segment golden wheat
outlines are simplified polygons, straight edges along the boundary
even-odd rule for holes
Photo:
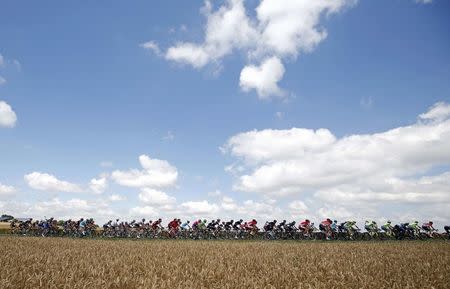
[[[196,241],[144,241],[122,240],[87,240],[62,238],[0,237],[1,246],[0,263],[0,288],[201,288],[449,288],[450,276],[450,244],[446,242],[302,242]]]

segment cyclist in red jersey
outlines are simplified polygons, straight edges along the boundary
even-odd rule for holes
[[[309,219],[307,219],[305,220],[301,222],[300,222],[299,226],[299,230],[301,231],[305,231],[310,227],[311,223]]]
[[[254,219],[248,222],[247,223],[247,228],[251,229],[255,229],[257,224],[257,221]]]
[[[331,233],[331,228],[332,220],[328,218],[327,219],[321,222],[319,226],[319,228],[323,233],[324,231],[327,240],[329,240],[332,232]]]
[[[160,217],[159,219],[154,222],[153,221],[152,228],[154,230],[158,229],[161,223],[162,223],[162,219]]]

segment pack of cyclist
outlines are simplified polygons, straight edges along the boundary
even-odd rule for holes
[[[322,239],[326,240],[337,239],[344,240],[375,239],[418,239],[442,237],[450,238],[450,226],[444,226],[444,233],[440,234],[433,226],[433,222],[429,221],[420,225],[418,221],[407,223],[393,224],[390,220],[379,226],[376,221],[365,221],[364,225],[365,233],[358,227],[356,221],[351,220],[338,223],[337,220],[325,219],[319,223],[318,228],[308,219],[300,220],[297,225],[296,221],[289,222],[285,220],[279,222],[275,220],[265,222],[260,231],[256,218],[246,221],[241,219],[237,220],[222,221],[221,219],[214,219],[209,222],[205,219],[197,219],[192,222],[188,220],[183,222],[178,218],[171,219],[165,227],[161,218],[154,221],[144,219],[140,221],[132,220],[131,222],[116,220],[110,220],[99,229],[93,219],[66,220],[58,222],[51,218],[39,221],[27,220],[22,222],[16,221],[11,221],[11,232],[17,234],[43,236],[60,236],[83,237],[91,236],[141,238],[180,238],[203,239],[235,239],[256,238],[260,237],[266,239]]]

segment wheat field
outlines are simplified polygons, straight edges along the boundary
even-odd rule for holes
[[[0,288],[449,288],[450,276],[450,244],[446,242],[302,242],[220,241],[157,241],[109,240],[88,240],[61,238],[9,237],[0,237],[2,253],[0,255]]]

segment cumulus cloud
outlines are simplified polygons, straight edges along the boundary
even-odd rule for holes
[[[260,98],[284,95],[278,85],[284,74],[284,67],[280,60],[286,58],[295,59],[299,54],[312,51],[327,35],[326,30],[320,24],[322,16],[337,13],[356,2],[356,0],[319,0],[315,1],[305,0],[261,0],[256,8],[255,16],[250,16],[245,7],[244,0],[226,0],[223,5],[215,9],[210,1],[206,1],[202,11],[206,18],[204,41],[199,43],[185,42],[179,42],[167,49],[165,56],[167,60],[191,65],[195,68],[201,68],[210,63],[218,63],[226,56],[237,50],[244,52],[249,63],[257,62],[262,63],[259,67],[252,64],[245,66],[241,73],[240,83],[244,91],[256,90]],[[264,59],[271,59],[267,64]],[[264,78],[259,80],[258,76]]]
[[[61,192],[76,193],[84,191],[79,185],[75,184],[65,181],[59,179],[53,175],[45,173],[37,172],[33,172],[26,175],[25,174],[24,179],[28,185],[30,187],[37,190],[46,191],[57,192]]]
[[[101,177],[96,179],[96,178],[91,179],[90,184],[89,182],[89,187],[92,192],[96,194],[102,194],[106,189],[108,185],[107,182],[107,178],[104,176]]]
[[[0,127],[4,127],[11,128],[15,126],[17,119],[16,113],[13,110],[9,104],[4,101],[0,101]]]
[[[289,203],[288,207],[290,210],[292,212],[296,214],[304,215],[308,212],[308,208],[306,204],[302,201],[298,200],[296,200]]]
[[[114,211],[105,203],[100,200],[91,200],[91,201],[75,198],[67,200],[62,200],[58,198],[55,198],[50,200],[37,202],[33,204],[21,204],[20,208],[20,212],[18,212],[17,208],[10,212],[15,216],[19,213],[23,216],[39,219],[43,219],[45,217],[54,217],[58,219],[70,219],[88,218],[93,216],[97,216],[97,221],[105,220],[107,218],[111,218],[115,216]]]
[[[450,116],[450,104],[442,102],[439,102],[434,105],[425,113],[419,115],[419,118],[423,120],[433,121],[437,121],[441,122],[446,119]]]
[[[209,203],[208,201],[204,200],[202,201],[191,201],[185,202],[180,205],[184,213],[185,214],[199,216],[216,216],[219,211],[219,207],[217,204]]]
[[[128,199],[125,196],[117,194],[113,194],[109,196],[109,200],[113,202],[122,201],[124,201]]]
[[[175,197],[170,196],[164,192],[157,190],[149,188],[144,188],[139,194],[139,200],[140,200],[146,204],[153,205],[169,205],[175,203],[176,199]]]
[[[271,96],[282,96],[285,94],[282,89],[278,85],[278,83],[283,77],[285,70],[283,65],[278,57],[272,57],[267,59],[258,67],[253,65],[245,66],[242,70],[240,76],[240,84],[241,88],[245,91],[249,91],[255,89],[261,99],[265,99]]]
[[[151,51],[157,55],[161,55],[161,51],[158,44],[154,41],[150,41],[143,43],[139,45],[139,46],[143,48]]]
[[[244,158],[247,163],[256,163],[268,161],[273,159],[280,160],[288,160],[294,158],[300,158],[308,152],[320,152],[328,147],[336,141],[336,137],[327,129],[321,129],[315,130],[300,128],[294,128],[287,130],[276,130],[268,129],[259,131],[255,130],[238,134],[230,138],[224,147],[223,146],[221,151],[228,152],[237,157]]]
[[[181,42],[169,48],[165,54],[166,59],[182,63],[189,64],[196,68],[200,68],[211,62],[218,61],[223,57],[231,53],[236,48],[243,48],[250,45],[257,40],[257,33],[246,14],[246,11],[242,0],[228,0],[224,5],[217,9],[217,11],[213,11],[211,2],[206,0],[203,8],[203,12],[207,19],[205,31],[205,38],[203,43],[197,44],[186,42]]]
[[[0,197],[4,197],[14,195],[16,193],[16,189],[12,186],[5,185],[1,183],[0,184]]]
[[[148,217],[152,218],[159,217],[159,212],[154,208],[150,206],[138,206],[130,209],[130,213],[129,211],[130,216],[137,218],[148,218]]]
[[[450,203],[449,183],[450,172],[433,173],[434,169],[450,166],[450,106],[445,103],[437,103],[426,112],[420,115],[416,123],[382,132],[371,134],[349,135],[338,139],[327,129],[314,130],[299,128],[283,130],[270,130],[252,131],[238,134],[230,138],[222,150],[236,157],[246,169],[236,176],[235,189],[246,192],[254,192],[270,196],[302,196],[313,193],[316,200],[341,204],[406,203]]]
[[[115,182],[122,186],[144,188],[144,187],[157,188],[171,187],[175,185],[178,177],[178,173],[177,169],[166,161],[165,160],[153,159],[145,155],[139,156],[139,161],[143,169],[142,170],[134,169],[123,171],[117,170],[112,172],[111,177]]]
[[[238,202],[228,196],[224,196],[221,201],[220,206],[221,211],[222,211],[221,215],[231,217],[268,219],[282,216],[286,217],[288,212],[283,210],[278,206],[276,206],[276,202],[274,200],[268,199],[260,201],[250,200],[246,200],[242,202]]]

